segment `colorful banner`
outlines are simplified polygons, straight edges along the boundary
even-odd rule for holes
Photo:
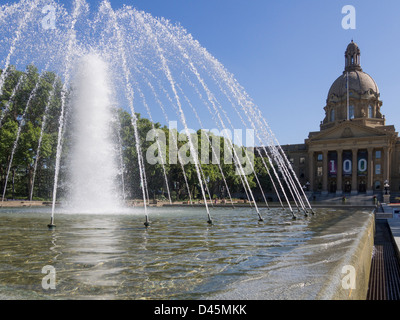
[[[343,173],[343,176],[351,176],[352,174],[352,152],[350,151],[347,151],[343,152],[343,165],[342,169]]]
[[[367,151],[359,151],[358,154],[358,159],[357,166],[358,176],[365,176],[367,175],[368,163],[368,156]]]

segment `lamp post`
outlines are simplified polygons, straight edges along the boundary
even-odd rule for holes
[[[384,182],[385,195],[388,195],[389,187],[390,187],[389,182],[390,181],[386,180]]]

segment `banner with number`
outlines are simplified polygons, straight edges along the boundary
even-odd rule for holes
[[[348,152],[343,152],[343,166],[342,168],[344,177],[345,176],[351,176],[352,174],[352,152],[350,151],[346,151]]]
[[[365,176],[367,175],[368,163],[368,156],[367,151],[359,151],[358,154],[358,161],[357,166],[358,176]]]
[[[333,152],[328,154],[328,173],[330,177],[334,177],[337,176],[337,155],[336,151],[334,154]]]

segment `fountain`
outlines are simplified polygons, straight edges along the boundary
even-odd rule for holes
[[[55,158],[51,221],[49,227],[54,227],[54,218],[60,185],[67,185],[63,202],[73,211],[92,212],[104,211],[109,213],[120,205],[122,192],[116,180],[118,173],[118,144],[111,140],[113,123],[116,117],[115,108],[123,108],[131,113],[140,185],[147,227],[149,223],[147,206],[149,199],[145,165],[146,160],[138,127],[138,112],[146,115],[154,125],[154,121],[167,122],[173,117],[177,117],[187,138],[187,150],[191,156],[209,223],[213,224],[209,206],[210,192],[190,129],[213,127],[225,132],[234,131],[233,139],[241,139],[234,130],[238,127],[254,129],[259,144],[269,159],[263,162],[283,208],[280,194],[284,195],[288,210],[296,218],[290,200],[306,215],[312,209],[291,167],[267,123],[256,106],[229,72],[182,28],[174,25],[164,19],[155,19],[150,15],[127,6],[115,11],[108,1],[103,1],[96,12],[83,0],[74,0],[71,14],[57,2],[37,0],[2,6],[0,30],[5,43],[4,48],[3,72],[0,78],[0,91],[2,93],[11,64],[21,69],[25,65],[36,65],[44,78],[45,71],[51,71],[60,76],[62,83],[58,120],[57,146]],[[257,213],[259,221],[263,220],[251,187],[246,175],[244,165],[249,165],[266,206],[269,206],[262,185],[247,152],[244,159],[241,151],[233,146],[232,138],[226,140],[233,152],[232,157],[249,202]],[[4,118],[26,76],[22,74],[1,114]],[[8,178],[19,139],[17,134],[3,190],[2,202],[7,190]],[[182,154],[177,153],[189,195],[191,194]],[[68,158],[64,154],[64,136],[70,130],[72,144],[68,146]],[[165,159],[161,156],[165,183],[172,204]],[[68,175],[59,180],[64,158],[68,159]],[[217,163],[232,203],[231,194],[220,163]],[[199,116],[198,109],[203,108],[209,112],[209,116]],[[18,21],[12,30],[5,27],[9,21]],[[25,112],[19,125],[19,131],[25,122]],[[43,112],[43,123],[47,120],[46,108]],[[236,123],[230,115],[235,114],[240,121]],[[32,199],[35,180],[33,179],[30,197]],[[160,138],[156,137],[158,148],[161,153]],[[35,88],[29,96],[35,100]],[[41,154],[39,142],[36,158]],[[47,127],[43,124],[40,135]],[[213,148],[213,156],[219,156]],[[29,57],[25,54],[29,47]],[[121,157],[120,167],[124,165]]]
[[[229,283],[242,285],[261,276],[281,270],[277,279],[288,286],[295,286],[303,277],[290,270],[294,283],[289,283],[284,274],[288,267],[304,263],[311,268],[316,265],[320,279],[309,297],[316,297],[329,273],[342,262],[335,254],[343,248],[342,243],[359,243],[359,237],[370,227],[371,215],[357,211],[348,216],[336,210],[311,216],[314,212],[291,166],[261,111],[226,68],[182,28],[162,18],[158,19],[129,6],[116,10],[105,0],[94,10],[83,0],[73,0],[70,11],[54,0],[22,0],[13,4],[0,6],[0,34],[2,42],[0,49],[0,96],[4,97],[0,112],[0,135],[7,131],[9,142],[0,159],[4,159],[1,208],[0,256],[0,297],[39,298],[170,298],[224,297],[241,288],[226,289]],[[7,208],[7,194],[14,191],[17,160],[25,163],[28,180],[26,198],[32,201],[43,186],[50,203],[49,208]],[[236,174],[226,173],[226,163],[217,162],[215,172],[210,174],[209,167],[198,154],[198,144],[191,128],[202,129],[212,158],[220,156],[219,145],[215,145],[211,127],[220,133]],[[37,279],[29,278],[22,288],[15,285],[36,267],[51,263],[60,279],[54,296],[37,287]],[[268,202],[263,183],[251,159],[256,153],[280,204],[276,209]],[[217,209],[212,202],[212,174],[218,174],[221,188],[229,199],[226,206]],[[154,209],[149,203],[154,183],[159,188],[164,184],[169,206]],[[248,152],[245,144],[238,145],[238,128],[253,130],[258,152]],[[158,175],[153,176],[147,153],[150,148],[145,142],[150,137],[157,154]],[[240,186],[249,205],[237,206],[233,200],[232,180]],[[187,192],[188,204],[174,207],[173,200],[175,190]],[[333,228],[338,220],[344,228],[333,236],[325,234],[326,226]],[[50,215],[49,232],[37,234]],[[205,213],[208,224],[198,223],[197,217]],[[136,226],[144,213],[146,228]],[[149,228],[151,215],[157,222],[157,228]],[[177,118],[179,126],[163,129]],[[127,205],[129,199],[141,204],[133,208]],[[254,191],[257,187],[263,200],[259,203]],[[56,213],[63,227],[55,229]],[[168,158],[163,138],[168,133]],[[200,205],[196,204],[194,189],[198,190]],[[328,259],[320,252],[330,247]],[[254,224],[248,221],[253,215],[258,219]],[[29,136],[36,137],[30,144],[26,142]],[[181,185],[174,182],[179,176]],[[145,124],[148,132],[142,132]]]
[[[69,206],[78,212],[103,212],[113,212],[118,206],[119,198],[114,181],[117,174],[117,165],[114,156],[114,148],[111,138],[111,121],[112,117],[111,102],[111,91],[107,82],[107,71],[106,64],[96,55],[90,54],[84,56],[77,66],[76,90],[72,104],[73,108],[74,139],[71,154],[71,184],[70,201]]]

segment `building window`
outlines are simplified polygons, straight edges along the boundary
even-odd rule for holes
[[[305,157],[300,157],[299,162],[299,164],[305,164]]]
[[[317,176],[319,176],[319,177],[323,175],[323,168],[321,167],[317,167]]]
[[[330,119],[331,117],[331,122],[334,122],[335,120],[335,111],[333,108],[331,111]]]
[[[375,159],[381,159],[381,151],[376,151],[375,155]]]
[[[381,185],[380,181],[376,181],[375,184],[375,190],[380,190],[381,189]]]
[[[290,160],[289,160],[291,164],[294,164],[294,158],[290,158]]]
[[[377,174],[377,175],[381,174],[381,165],[380,164],[376,164],[375,167],[375,174]]]
[[[369,105],[368,110],[368,118],[373,118],[373,106]]]
[[[323,153],[322,155],[321,153],[317,155],[317,161],[322,161],[323,159]]]
[[[349,107],[349,119],[354,119],[355,115],[354,117],[354,107],[355,106],[351,105]]]

